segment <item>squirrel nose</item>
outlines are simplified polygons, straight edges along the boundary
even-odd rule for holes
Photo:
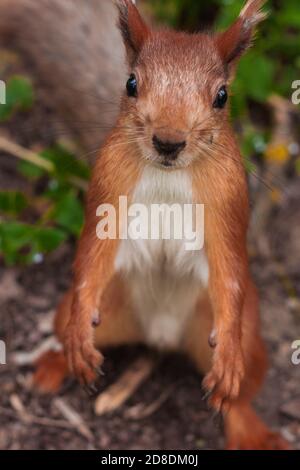
[[[175,160],[180,152],[186,147],[186,143],[185,141],[177,142],[167,141],[163,141],[159,139],[155,134],[152,139],[154,147],[160,155],[162,155],[171,159]]]

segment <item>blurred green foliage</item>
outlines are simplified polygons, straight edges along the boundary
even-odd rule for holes
[[[41,152],[39,157],[48,162],[49,170],[39,166],[37,161],[20,160],[17,166],[18,172],[31,182],[32,188],[29,195],[18,191],[0,191],[0,253],[7,265],[26,264],[42,261],[43,255],[54,250],[69,237],[78,237],[83,224],[83,190],[90,176],[90,170],[88,166],[67,150],[61,146],[57,145]],[[30,80],[22,76],[12,76],[6,83],[6,104],[0,106],[0,122],[10,121],[17,112],[30,112],[35,101],[35,94]]]
[[[77,238],[80,234],[84,219],[83,200],[83,190],[80,184],[87,182],[90,176],[90,170],[87,165],[78,160],[68,151],[59,145],[41,152],[40,156],[46,160],[51,162],[53,166],[52,172],[48,172],[32,163],[21,161],[18,166],[19,172],[32,182],[33,188],[32,194],[24,194],[18,191],[0,191],[0,253],[7,265],[22,264],[29,264],[33,262],[39,262],[43,259],[43,255],[56,249],[66,240],[71,237]],[[37,186],[42,186],[38,191]]]
[[[24,111],[28,110],[32,107],[34,100],[34,93],[31,82],[27,78],[20,76],[12,76],[8,81],[6,85],[6,104],[0,106],[0,122],[3,122],[12,117],[13,114],[19,110]]]
[[[64,241],[66,240],[67,236],[65,232],[56,228],[30,225],[29,224],[13,221],[4,223],[3,221],[0,225],[0,250],[7,265],[21,264],[30,264],[33,262],[37,262],[42,261],[44,254],[54,250]]]

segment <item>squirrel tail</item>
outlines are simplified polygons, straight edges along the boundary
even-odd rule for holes
[[[29,64],[33,70],[36,81],[46,89],[47,99],[74,134],[85,150],[90,151],[96,150],[109,129],[114,123],[118,110],[118,102],[126,75],[125,54],[120,34],[116,26],[117,14],[113,0],[91,0],[87,2],[80,0],[0,0],[0,47],[4,46],[19,52],[24,61]]]
[[[33,378],[33,386],[35,390],[42,394],[54,394],[58,392],[61,388],[65,379],[70,375],[68,368],[66,359],[63,352],[48,351],[40,357],[36,365],[36,369]]]

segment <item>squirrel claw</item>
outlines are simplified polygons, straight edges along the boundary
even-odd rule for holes
[[[101,366],[96,370],[96,373],[99,378],[100,377],[105,376],[105,374]]]
[[[227,398],[222,398],[218,396],[212,396],[209,400],[209,406],[214,410],[213,415],[216,416],[225,416],[228,412],[230,408],[230,403]]]
[[[97,328],[100,324],[101,323],[100,314],[98,310],[95,310],[92,316],[92,326],[93,328]]]
[[[223,424],[223,417],[221,412],[216,410],[213,412],[212,419],[214,424],[217,429],[218,429],[222,428]]]
[[[93,384],[86,385],[83,387],[85,391],[89,397],[92,397],[98,393],[98,388],[95,383],[91,383]]]
[[[225,414],[228,410],[231,402],[239,396],[240,388],[244,375],[244,362],[241,350],[230,346],[229,340],[224,342],[220,342],[216,349],[212,369],[206,376],[203,381],[203,385],[207,392],[206,396],[209,397],[209,405],[218,412]]]
[[[70,371],[74,374],[82,385],[88,385],[94,383],[97,377],[97,371],[103,361],[103,357],[100,352],[95,349],[92,339],[92,334],[89,339],[85,339],[90,337],[86,333],[83,339],[81,330],[81,337],[78,333],[78,327],[70,326],[64,339],[65,354],[68,361]]]
[[[211,396],[213,392],[213,390],[205,390],[207,391],[203,394],[202,399],[203,401],[207,401]]]
[[[208,342],[210,347],[213,349],[215,349],[217,345],[217,333],[216,329],[213,329],[210,335],[209,336]]]

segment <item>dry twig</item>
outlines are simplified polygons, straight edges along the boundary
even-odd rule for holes
[[[28,162],[41,168],[50,173],[54,171],[54,167],[53,163],[45,159],[36,153],[23,147],[16,143],[0,135],[0,150],[4,151],[20,159]],[[86,191],[88,187],[88,183],[84,180],[77,177],[73,176],[68,179],[73,185],[82,190]]]
[[[93,440],[93,435],[88,427],[83,420],[83,418],[68,404],[64,400],[60,398],[56,398],[53,403],[54,405],[60,412],[64,417],[79,433],[90,441]]]
[[[18,366],[29,366],[34,364],[39,358],[42,354],[50,350],[60,350],[61,346],[55,337],[51,336],[43,342],[35,349],[29,353],[25,352],[20,352],[12,354],[10,359],[12,363]]]
[[[1,407],[0,408],[0,413],[6,416],[13,418],[16,412],[19,420],[25,424],[30,425],[34,424],[47,427],[54,427],[66,429],[73,429],[73,425],[66,421],[34,416],[29,413],[25,408],[18,395],[14,394],[10,398],[10,403],[14,411]]]
[[[151,357],[143,357],[135,361],[121,376],[117,382],[112,385],[105,391],[99,395],[95,403],[95,411],[96,415],[100,416],[113,411],[121,407],[133,394],[141,384],[145,382],[152,372],[157,364],[157,360]]]
[[[168,399],[174,391],[176,385],[173,384],[165,390],[158,398],[151,403],[147,405],[142,404],[138,404],[129,408],[125,411],[124,416],[129,419],[135,420],[139,420],[147,418],[151,416],[157,412]]]

